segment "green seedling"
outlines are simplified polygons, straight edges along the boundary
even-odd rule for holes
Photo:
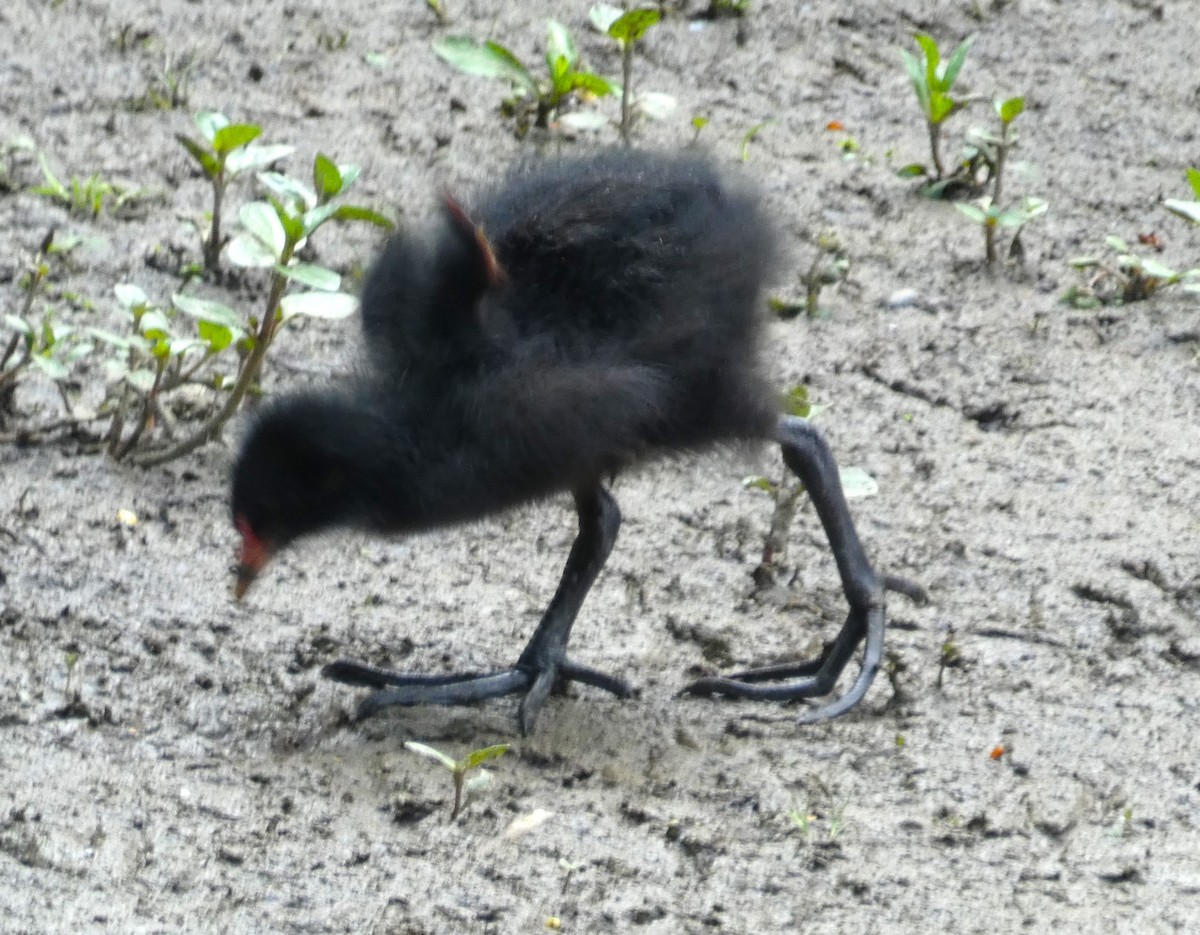
[[[969,99],[955,97],[952,92],[975,37],[970,36],[962,42],[948,59],[943,60],[937,42],[926,33],[915,33],[914,38],[920,50],[919,56],[907,50],[899,50],[927,127],[933,171],[920,164],[914,164],[899,170],[902,176],[932,176],[934,183],[945,183],[947,176],[941,153],[942,135],[945,122],[953,115],[968,105]]]
[[[195,115],[194,121],[200,134],[200,140],[180,134],[176,138],[192,157],[211,183],[213,200],[208,234],[201,235],[204,268],[211,273],[218,273],[221,252],[226,242],[221,230],[225,196],[230,183],[241,174],[265,169],[294,152],[294,146],[277,144],[255,144],[262,131],[258,124],[232,124],[224,114],[211,111],[201,111]]]
[[[693,136],[688,145],[695,146],[699,139],[701,132],[710,124],[710,118],[706,116],[697,114],[693,116],[690,122],[693,129]]]
[[[751,126],[742,139],[740,149],[740,159],[744,163],[749,162],[750,152],[750,146],[766,128],[770,126],[774,121],[773,119],[768,119]]]
[[[93,351],[93,345],[80,337],[72,327],[56,321],[48,309],[37,322],[33,316],[33,306],[43,287],[50,270],[49,257],[54,251],[54,231],[50,230],[17,282],[23,294],[19,312],[3,316],[4,330],[10,334],[0,345],[0,412],[11,411],[17,382],[27,371],[37,371],[53,382],[61,398],[68,417],[73,418],[73,409],[66,389],[74,365]]]
[[[55,203],[60,204],[73,214],[96,218],[107,207],[111,210],[117,210],[135,201],[146,197],[147,193],[144,189],[127,187],[103,179],[97,172],[84,179],[73,175],[69,184],[62,183],[53,173],[44,154],[39,154],[39,164],[43,178],[43,184],[32,188],[31,193],[48,198]]]
[[[629,145],[635,116],[642,115],[655,119],[666,117],[675,110],[677,103],[672,96],[656,92],[643,92],[635,96],[632,90],[632,69],[635,46],[653,26],[660,22],[662,14],[658,8],[636,8],[628,11],[606,4],[597,4],[589,13],[590,20],[597,29],[618,42],[622,55],[621,111],[620,133],[625,146]]]
[[[936,684],[939,690],[942,686],[945,669],[961,667],[963,660],[961,651],[955,639],[955,635],[952,630],[942,645],[939,660],[939,666]]]
[[[176,293],[168,310],[152,306],[140,290],[118,291],[118,297],[130,314],[133,336],[96,335],[126,354],[126,368],[114,367],[110,375],[134,392],[124,407],[116,403],[109,434],[110,450],[117,457],[128,455],[139,464],[156,465],[178,458],[217,438],[247,396],[257,394],[261,367],[281,328],[297,318],[336,320],[349,316],[357,308],[357,299],[341,290],[341,276],[332,270],[299,260],[297,255],[319,228],[331,221],[359,221],[390,229],[392,222],[371,208],[342,203],[341,198],[359,175],[359,166],[337,164],[319,153],[313,164],[312,185],[273,171],[257,175],[269,194],[269,200],[247,203],[238,211],[242,229],[228,244],[228,261],[242,267],[270,269],[271,277],[267,299],[260,315],[240,315],[219,302]],[[156,445],[146,437],[161,419],[170,422],[161,403],[162,396],[188,384],[204,384],[220,395],[201,425],[189,435]],[[196,321],[196,334],[180,334],[175,323],[177,313]],[[136,419],[129,435],[122,435],[129,412]]]
[[[1191,201],[1186,201],[1178,199],[1168,199],[1163,202],[1163,207],[1193,224],[1200,225],[1200,170],[1190,167],[1187,171],[1187,177],[1196,199]]]
[[[1129,245],[1121,238],[1111,236],[1105,239],[1108,252],[1116,256],[1083,256],[1069,260],[1069,265],[1085,276],[1085,281],[1068,289],[1061,298],[1063,302],[1075,308],[1086,309],[1146,300],[1162,290],[1177,285],[1187,292],[1200,293],[1200,267],[1178,271],[1155,259],[1133,253]]]
[[[498,744],[476,750],[457,760],[430,746],[416,742],[404,742],[404,748],[442,764],[451,774],[454,786],[454,802],[450,818],[451,822],[459,815],[467,792],[485,786],[490,780],[489,773],[481,768],[483,764],[504,755],[509,749],[509,744]],[[469,782],[467,779],[467,773],[479,769],[479,776]]]
[[[537,78],[509,49],[493,41],[478,42],[468,37],[454,36],[439,38],[432,43],[433,51],[449,65],[467,74],[504,80],[511,86],[514,95],[502,102],[501,113],[515,120],[518,135],[523,137],[531,125],[540,129],[549,129],[551,117],[558,117],[560,124],[574,129],[597,128],[606,122],[600,114],[586,112],[558,115],[567,98],[585,96],[602,97],[615,92],[614,85],[601,76],[582,70],[580,57],[566,27],[552,19],[547,22],[546,77]]]
[[[975,137],[979,152],[989,165],[991,193],[974,203],[961,203],[954,205],[961,213],[980,227],[984,235],[986,261],[990,265],[997,261],[996,239],[998,229],[1009,229],[1013,231],[1008,252],[1009,257],[1019,257],[1023,254],[1019,237],[1025,225],[1048,210],[1048,204],[1041,198],[1026,197],[1016,205],[1005,206],[1003,198],[1004,169],[1011,150],[1015,147],[1017,138],[1012,124],[1024,109],[1024,98],[1014,97],[993,104],[1001,126],[999,136],[978,132]]]
[[[804,278],[806,290],[805,312],[808,318],[814,319],[820,316],[819,299],[821,290],[826,286],[833,285],[845,279],[850,265],[839,238],[832,232],[821,232],[816,239],[816,253],[812,263]]]
[[[768,591],[776,586],[778,574],[786,559],[790,528],[805,489],[801,481],[784,486],[765,476],[750,476],[743,479],[743,487],[762,491],[773,499],[773,512],[764,542],[760,563],[752,573],[758,592]],[[780,396],[780,409],[785,414],[807,419],[813,419],[828,407],[810,402],[807,385],[798,384]],[[846,467],[839,472],[844,494],[849,500],[871,496],[878,492],[878,485],[868,473],[859,467]]]
[[[132,102],[132,109],[137,110],[149,109],[162,110],[171,110],[188,106],[190,78],[200,63],[200,58],[193,49],[176,55],[169,53],[164,54],[162,65],[152,70],[147,80],[145,93],[141,99]]]
[[[809,803],[802,807],[794,807],[786,814],[807,843],[812,833],[823,816],[818,814],[819,809]],[[848,823],[845,814],[848,803],[848,798],[835,804],[828,811],[826,833],[827,841],[831,844],[836,843],[846,829]]]

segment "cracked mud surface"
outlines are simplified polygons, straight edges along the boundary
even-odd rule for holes
[[[427,672],[509,663],[553,591],[574,530],[567,500],[528,507],[500,520],[397,542],[331,535],[283,555],[243,607],[228,600],[234,535],[224,508],[230,450],[217,444],[160,470],[118,467],[69,443],[0,447],[0,930],[7,932],[534,932],[555,916],[571,932],[1180,932],[1200,913],[1200,797],[1194,740],[1200,694],[1200,366],[1200,309],[1185,293],[1097,313],[1066,309],[1056,299],[1075,279],[1065,260],[1097,249],[1105,236],[1159,232],[1172,266],[1195,264],[1200,235],[1155,205],[1160,197],[1186,197],[1185,167],[1197,164],[1197,86],[1186,75],[1200,27],[1187,2],[986,3],[982,23],[962,3],[760,2],[743,25],[724,20],[698,31],[677,17],[650,34],[634,78],[682,100],[675,119],[641,128],[639,146],[685,146],[694,112],[711,116],[700,140],[733,168],[745,130],[770,116],[745,165],[779,213],[796,261],[775,292],[796,299],[818,229],[836,229],[852,262],[849,281],[823,294],[828,318],[774,323],[768,353],[781,386],[808,381],[839,462],[868,469],[881,492],[852,506],[878,567],[922,581],[934,598],[926,608],[891,598],[890,668],[855,712],[833,723],[798,728],[789,709],[676,698],[691,675],[815,652],[844,612],[832,564],[810,511],[800,512],[791,540],[796,581],[776,602],[749,597],[771,506],[742,476],[778,471],[775,455],[738,452],[658,463],[616,482],[626,523],[574,632],[577,659],[633,679],[641,695],[624,703],[585,689],[551,700],[532,739],[515,736],[513,703],[404,711],[349,725],[358,693],[320,679],[320,665],[342,655]],[[189,111],[130,110],[165,53],[199,52],[188,104],[263,123],[265,140],[296,143],[295,172],[319,149],[364,164],[360,198],[395,208],[404,223],[428,215],[440,185],[466,192],[523,151],[496,113],[499,86],[449,72],[427,48],[440,31],[423,4],[309,3],[64,3],[27,2],[0,11],[0,141],[29,133],[64,174],[113,176],[163,192],[163,200],[132,217],[79,220],[25,192],[0,194],[0,267],[8,312],[22,262],[51,225],[86,237],[50,289],[69,321],[115,324],[112,284],[131,280],[164,297],[178,281],[146,264],[152,249],[197,251],[187,220],[205,209],[206,191],[173,136],[190,129]],[[946,42],[980,32],[962,79],[976,94],[1027,94],[1021,153],[1038,171],[1009,190],[1045,196],[1052,208],[1025,233],[1025,270],[993,275],[981,267],[979,237],[949,205],[919,199],[887,166],[926,158],[924,135],[896,50],[919,28]],[[451,32],[495,37],[539,65],[545,15],[563,20],[596,71],[619,74],[617,54],[585,26],[587,4],[450,3]],[[315,324],[283,340],[267,389],[299,385],[353,364],[355,327]],[[454,753],[511,740],[489,790],[449,823],[450,781],[400,746],[413,738]],[[368,258],[377,241],[365,231],[328,230],[320,260],[343,270]],[[18,421],[53,417],[55,396],[33,382],[17,395]],[[828,122],[840,120],[862,145],[858,160],[842,160]],[[524,835],[506,831],[538,808],[553,813]],[[150,38],[122,52],[113,39],[126,25]],[[34,162],[16,160],[18,186],[40,182]],[[64,292],[91,298],[95,311],[69,308]],[[916,302],[886,307],[900,289],[916,290]],[[255,300],[251,277],[229,301]]]

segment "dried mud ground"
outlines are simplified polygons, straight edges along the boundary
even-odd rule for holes
[[[748,597],[770,504],[740,478],[779,470],[773,454],[732,453],[656,464],[615,484],[626,517],[620,541],[575,630],[576,657],[637,681],[641,697],[621,703],[587,689],[551,701],[533,738],[516,736],[512,704],[404,711],[351,725],[356,692],[320,679],[321,664],[342,655],[423,670],[487,667],[513,659],[553,589],[574,530],[565,501],[532,506],[504,519],[396,543],[334,535],[286,554],[242,607],[228,599],[233,537],[224,504],[231,449],[217,444],[161,470],[113,465],[70,442],[0,447],[0,930],[7,932],[534,932],[554,918],[572,932],[1186,932],[1200,915],[1200,803],[1195,738],[1200,692],[1200,443],[1197,303],[1183,293],[1102,312],[1071,311],[1056,301],[1074,278],[1065,261],[1115,236],[1157,232],[1172,265],[1196,264],[1200,237],[1156,203],[1186,194],[1185,167],[1199,163],[1197,77],[1189,70],[1200,30],[1191,2],[762,3],[747,18],[696,29],[677,16],[649,35],[635,78],[682,101],[674,119],[642,128],[637,145],[676,149],[691,140],[691,114],[710,116],[699,142],[762,186],[786,231],[795,261],[775,293],[796,298],[817,230],[836,229],[853,261],[849,281],[823,295],[828,318],[774,323],[768,355],[782,387],[804,379],[830,408],[820,419],[841,462],[874,474],[881,492],[853,507],[877,565],[926,584],[932,604],[890,600],[889,669],[855,712],[830,724],[797,726],[795,709],[676,698],[691,674],[815,652],[839,625],[843,600],[812,513],[799,517],[791,544],[798,577],[783,604]],[[79,220],[20,189],[39,182],[35,162],[14,156],[14,190],[0,196],[0,256],[6,312],[15,306],[21,264],[51,225],[85,238],[49,288],[59,315],[79,323],[117,323],[112,284],[129,280],[164,298],[178,283],[146,262],[154,252],[197,249],[187,221],[204,210],[206,191],[174,139],[204,107],[263,123],[266,139],[297,144],[296,173],[318,148],[365,165],[359,194],[414,222],[429,212],[439,185],[468,192],[523,150],[494,111],[502,88],[449,72],[428,50],[439,30],[423,3],[19,2],[0,10],[0,140],[28,133],[63,175],[97,172],[158,190],[163,199],[130,217]],[[896,50],[919,28],[949,42],[980,33],[961,80],[978,95],[1027,94],[1022,156],[1037,172],[1012,178],[1012,192],[1044,195],[1051,211],[1027,230],[1024,268],[988,274],[976,235],[950,206],[921,199],[888,166],[924,158],[924,138]],[[597,71],[618,73],[615,52],[586,27],[587,3],[450,3],[451,32],[494,37],[537,62],[547,14],[566,22]],[[356,328],[317,324],[286,336],[267,386],[278,390],[353,365]],[[400,745],[418,738],[455,754],[503,740],[514,743],[488,790],[451,823],[447,777]],[[187,109],[133,109],[155,66],[197,52]],[[321,260],[347,270],[378,244],[360,230],[325,235]],[[53,393],[31,380],[7,429],[55,417]],[[841,120],[862,148],[843,160],[827,122]],[[200,293],[245,304],[260,296],[252,283],[231,294],[207,284]],[[740,167],[741,135],[773,117]],[[615,139],[613,130],[566,145],[580,151]],[[537,813],[544,821],[521,834],[513,820]],[[971,116],[951,122],[952,151]],[[940,672],[948,639],[960,655]],[[906,288],[916,302],[887,307]]]

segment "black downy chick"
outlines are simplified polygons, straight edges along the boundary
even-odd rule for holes
[[[469,214],[448,198],[436,228],[425,239],[406,232],[391,239],[367,277],[362,299],[363,334],[372,358],[371,370],[332,390],[292,394],[266,406],[250,429],[233,472],[232,512],[242,540],[237,589],[239,598],[273,553],[301,536],[339,525],[383,533],[413,532],[475,519],[563,491],[572,492],[580,526],[557,592],[515,666],[487,675],[414,676],[340,660],[323,670],[332,679],[377,690],[361,705],[360,717],[390,705],[463,703],[520,693],[519,727],[528,733],[553,686],[573,679],[627,697],[627,682],[567,658],[570,627],[618,536],[620,510],[602,480],[655,453],[698,450],[729,441],[775,439],[807,490],[830,542],[851,612],[838,637],[817,660],[700,680],[687,688],[692,694],[787,700],[827,695],[865,637],[862,671],[846,695],[807,712],[806,722],[831,718],[849,710],[864,696],[881,662],[884,628],[884,594],[855,533],[832,454],[808,421],[779,414],[776,394],[761,372],[757,350],[765,314],[761,291],[778,255],[774,230],[753,195],[724,179],[706,158],[621,151],[519,168]]]

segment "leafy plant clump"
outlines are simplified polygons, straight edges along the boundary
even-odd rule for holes
[[[980,226],[984,236],[985,257],[988,264],[997,262],[996,238],[998,229],[1012,229],[1013,233],[1008,252],[1009,257],[1020,257],[1022,253],[1020,235],[1025,225],[1048,210],[1047,202],[1039,198],[1027,196],[1018,203],[1005,206],[1003,198],[1004,170],[1011,150],[1016,146],[1017,138],[1013,123],[1024,110],[1024,97],[1013,97],[993,104],[1000,123],[999,136],[980,131],[973,136],[989,168],[991,192],[974,203],[958,203],[955,207],[970,220]]]
[[[539,78],[507,48],[491,40],[481,42],[462,36],[443,37],[434,41],[432,47],[435,53],[452,67],[467,74],[507,81],[514,94],[502,102],[501,114],[514,120],[518,137],[523,137],[531,127],[548,130],[552,118],[556,118],[559,125],[575,129],[595,129],[607,123],[601,114],[585,111],[559,113],[570,99],[598,98],[614,93],[616,87],[605,78],[582,69],[580,56],[566,27],[552,18],[547,24],[546,61],[548,74]]]
[[[925,33],[916,33],[914,39],[919,47],[919,56],[903,48],[900,53],[926,124],[933,170],[922,164],[914,164],[899,170],[903,176],[927,176],[933,185],[944,187],[950,182],[941,153],[943,128],[949,118],[970,104],[968,99],[955,97],[952,92],[975,38],[973,35],[964,40],[948,58],[943,60],[937,41]]]
[[[166,307],[152,304],[142,290],[129,283],[117,287],[118,298],[130,318],[128,335],[93,330],[94,336],[113,350],[105,366],[110,385],[102,412],[112,417],[105,437],[108,451],[118,459],[128,456],[141,465],[161,464],[186,454],[218,436],[246,397],[256,392],[261,367],[281,328],[297,317],[341,319],[355,311],[356,299],[341,291],[341,278],[335,271],[299,260],[297,254],[317,230],[330,221],[362,221],[390,229],[391,223],[373,209],[341,203],[340,198],[359,175],[358,166],[337,164],[319,154],[313,165],[313,186],[273,171],[258,174],[270,200],[247,203],[238,211],[243,230],[229,242],[228,259],[238,266],[271,269],[270,292],[259,314],[240,314],[220,302],[175,293]],[[201,427],[182,435],[172,413],[170,398],[188,388],[203,392]],[[195,326],[182,330],[181,320],[192,320]]]
[[[260,125],[246,123],[232,124],[224,114],[212,111],[200,111],[194,117],[200,140],[179,133],[176,138],[192,157],[210,182],[213,194],[208,233],[201,233],[201,245],[205,270],[212,274],[219,271],[221,252],[227,241],[222,232],[223,209],[227,188],[237,176],[265,169],[294,152],[294,146],[277,144],[266,145],[253,143],[262,135]]]
[[[7,339],[0,338],[0,420],[13,409],[16,388],[19,380],[31,370],[38,372],[53,383],[62,401],[67,417],[63,424],[73,424],[74,414],[67,388],[75,364],[93,351],[93,345],[73,327],[58,321],[49,308],[38,319],[34,314],[34,305],[50,273],[50,260],[53,254],[62,251],[55,242],[55,233],[52,229],[46,235],[18,279],[18,285],[23,295],[18,312],[3,315],[4,331],[8,332]]]
[[[461,812],[466,792],[485,786],[491,780],[486,770],[481,769],[483,764],[504,755],[510,749],[508,744],[493,745],[473,751],[461,759],[456,760],[439,750],[418,742],[405,742],[404,746],[411,751],[440,763],[451,773],[454,786],[454,801],[450,818],[452,822]],[[479,775],[471,781],[467,781],[467,773],[479,769]]]
[[[1129,244],[1121,238],[1111,236],[1106,239],[1107,254],[1076,257],[1068,262],[1070,266],[1080,272],[1085,281],[1069,288],[1062,296],[1062,302],[1076,308],[1085,309],[1124,304],[1148,299],[1165,289],[1176,285],[1188,292],[1200,293],[1200,267],[1178,271],[1156,259],[1134,253]]]
[[[635,96],[632,91],[632,68],[635,46],[653,26],[660,22],[662,15],[661,10],[654,8],[637,8],[627,11],[608,4],[597,4],[589,13],[590,20],[598,30],[618,42],[622,53],[622,74],[620,134],[625,145],[629,146],[633,124],[638,116],[660,119],[674,112],[678,102],[672,96],[656,92],[643,92]]]
[[[39,154],[39,165],[43,178],[43,183],[30,189],[32,193],[44,197],[66,208],[70,213],[84,217],[97,218],[105,209],[118,210],[133,202],[148,196],[145,189],[127,187],[105,179],[97,172],[84,179],[73,175],[68,183],[64,183],[53,173],[44,154]]]

